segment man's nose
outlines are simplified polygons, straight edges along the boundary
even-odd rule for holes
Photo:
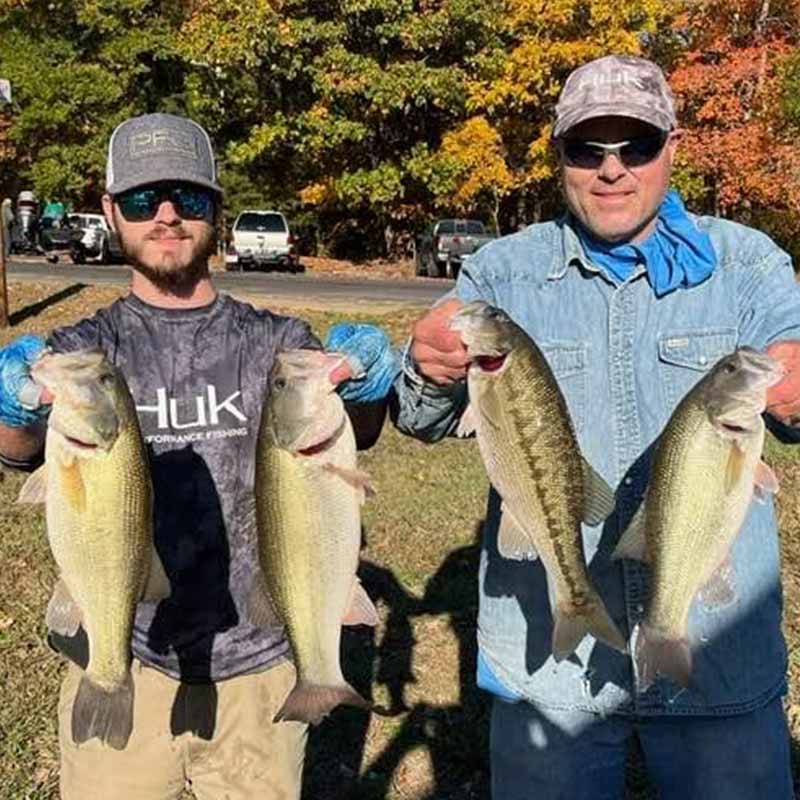
[[[600,177],[606,180],[613,181],[619,179],[627,170],[616,153],[606,153],[598,171]]]
[[[156,222],[167,225],[172,225],[181,221],[181,218],[171,200],[163,199],[159,204],[154,220]]]

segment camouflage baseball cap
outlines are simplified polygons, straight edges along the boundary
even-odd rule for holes
[[[222,190],[217,181],[216,163],[212,145],[207,132],[197,123],[187,118],[170,114],[154,113],[128,119],[117,127],[112,134],[109,144],[106,174],[106,190],[111,196],[142,185],[162,181],[177,181],[194,183],[211,189],[221,194]]]
[[[671,90],[661,69],[651,61],[637,57],[611,55],[592,61],[574,70],[567,78],[556,107],[556,120],[552,138],[557,138],[582,121],[603,116],[620,116],[641,120],[667,132],[677,126]]]

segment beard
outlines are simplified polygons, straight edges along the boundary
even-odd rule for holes
[[[171,253],[163,254],[159,260],[143,260],[142,252],[147,242],[161,238],[163,234],[160,229],[156,229],[146,236],[143,241],[133,242],[128,239],[120,232],[120,246],[128,264],[161,290],[177,294],[188,293],[202,279],[209,275],[208,260],[216,251],[215,230],[214,225],[205,225],[201,230],[197,239],[192,242],[192,248],[187,258]],[[180,225],[169,229],[169,235],[178,237],[190,235]]]

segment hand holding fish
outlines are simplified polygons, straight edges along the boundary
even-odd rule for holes
[[[775,342],[766,349],[767,354],[782,364],[786,374],[781,381],[768,389],[767,394],[767,411],[782,423],[789,425],[800,425],[800,340]]]
[[[411,355],[420,374],[438,384],[446,385],[465,379],[469,360],[466,348],[463,343],[460,334],[450,328],[450,322],[454,315],[463,305],[460,300],[450,299],[434,307],[416,322],[412,334]]]

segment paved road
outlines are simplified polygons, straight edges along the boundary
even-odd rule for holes
[[[316,276],[301,274],[238,272],[234,273],[214,273],[214,279],[217,286],[225,291],[258,295],[267,295],[271,298],[292,301],[300,301],[312,298],[319,301],[397,303],[428,307],[451,287],[454,281],[423,278],[408,280],[390,280]],[[126,285],[129,280],[129,269],[123,266],[101,266],[91,265],[77,266],[67,263],[50,264],[42,259],[25,261],[14,259],[7,262],[8,281],[57,279],[90,284]]]

